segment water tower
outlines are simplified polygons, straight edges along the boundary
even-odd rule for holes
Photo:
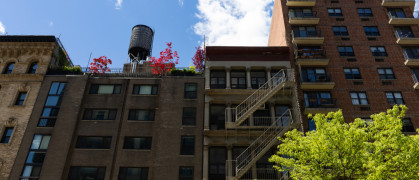
[[[142,64],[147,61],[147,60],[151,55],[153,41],[154,31],[149,27],[145,25],[137,25],[132,28],[132,32],[128,53],[130,59],[131,67],[131,72],[134,72],[133,73],[137,71],[136,69],[138,64]]]

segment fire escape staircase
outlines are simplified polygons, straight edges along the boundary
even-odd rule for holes
[[[278,143],[277,137],[284,135],[288,131],[298,127],[300,124],[293,120],[291,110],[287,110],[285,113],[275,119],[274,121],[251,145],[234,160],[227,161],[226,165],[227,175],[230,179],[238,180],[249,171],[264,154],[273,146]],[[231,124],[237,128],[242,123],[254,112],[265,103],[282,88],[284,88],[287,80],[285,70],[282,70],[277,73],[269,80],[245,100],[235,108],[230,108],[235,114],[235,121]],[[284,121],[288,123],[283,123]]]

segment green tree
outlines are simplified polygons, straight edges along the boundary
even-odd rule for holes
[[[367,122],[358,118],[353,122],[348,124],[344,122],[341,110],[335,112],[331,112],[326,115],[322,114],[317,114],[312,118],[317,126],[316,130],[304,133],[297,130],[290,131],[285,134],[285,138],[277,138],[282,142],[278,147],[278,152],[269,159],[277,164],[273,167],[282,172],[286,171],[290,172],[292,178],[297,179],[389,179],[419,179],[419,135],[410,136],[402,134],[402,119],[404,118],[407,107],[403,105],[397,106],[382,113],[371,115],[373,122]]]

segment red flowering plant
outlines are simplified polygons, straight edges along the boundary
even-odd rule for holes
[[[89,70],[89,72],[95,74],[99,74],[107,72],[110,72],[110,67],[109,69],[108,64],[112,64],[112,62],[110,58],[109,60],[106,56],[102,56],[98,58],[94,58],[92,63],[90,63]]]
[[[158,58],[154,57],[150,57],[151,67],[153,67],[152,72],[152,74],[157,75],[166,75],[169,71],[170,73],[171,69],[175,68],[175,64],[178,64],[179,57],[177,51],[173,51],[172,53],[172,44],[171,42],[165,44],[168,46],[165,50],[164,50],[160,52],[160,57]]]
[[[202,72],[204,68],[204,62],[206,54],[206,53],[205,49],[201,48],[201,46],[197,46],[199,47],[196,47],[196,51],[194,57],[192,58],[193,62],[193,63],[195,67],[198,72]]]

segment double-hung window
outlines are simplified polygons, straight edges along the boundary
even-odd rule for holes
[[[194,172],[194,168],[191,166],[181,166],[179,169],[179,180],[193,180]]]
[[[323,82],[327,81],[327,79],[326,72],[324,68],[305,68],[303,69],[302,70],[302,78],[303,82]]]
[[[194,155],[195,143],[195,136],[181,136],[181,147],[180,154],[183,155]]]
[[[304,92],[304,96],[305,104],[307,108],[316,108],[330,106],[334,106],[334,103],[331,97],[331,96],[330,92]]]
[[[3,135],[1,136],[0,143],[9,143],[10,139],[12,135],[13,131],[14,128],[12,127],[4,127],[3,130]]]
[[[241,70],[233,70],[230,72],[231,80],[231,88],[234,89],[246,89],[247,85],[246,80],[246,72]]]
[[[349,35],[347,29],[347,27],[345,26],[333,26],[332,29],[334,33],[335,36],[347,36]]]
[[[381,80],[389,80],[389,79],[391,80],[396,79],[392,69],[390,68],[378,68],[377,71],[378,69],[378,73]]]
[[[25,92],[19,92],[19,93],[16,100],[15,105],[18,106],[22,106],[25,100],[27,93]]]
[[[145,150],[149,150],[151,149],[152,141],[152,137],[125,137],[124,142],[123,149],[132,149]]]
[[[348,79],[361,79],[361,77],[360,72],[358,68],[344,68],[345,78]]]
[[[340,56],[355,56],[352,46],[338,46],[338,49]]]
[[[266,72],[264,71],[251,71],[250,76],[251,74],[251,83],[252,89],[259,89],[259,87],[266,83]]]
[[[293,9],[289,9],[289,17],[292,18],[300,18],[309,17],[313,17],[313,13],[311,9],[309,8],[291,8]]]
[[[148,180],[148,174],[149,168],[147,167],[136,168],[134,167],[121,167],[119,171],[119,173],[118,180]]]
[[[387,56],[387,54],[385,48],[382,46],[371,46],[370,48],[373,55],[374,56]]]
[[[370,8],[358,8],[357,10],[360,17],[371,17],[373,16],[372,12]]]
[[[328,13],[330,17],[341,17],[343,16],[342,11],[340,8],[328,8]]]
[[[28,154],[25,163],[23,171],[21,177],[21,179],[39,179],[40,173],[47,151],[51,136],[47,135],[35,134]]]
[[[54,127],[58,114],[64,94],[64,91],[67,84],[66,82],[52,82],[49,93],[42,112],[40,119],[38,123],[38,127]]]
[[[96,84],[92,84],[90,88],[90,94],[120,94],[121,92],[121,85],[107,85],[109,84],[104,85]]]
[[[83,120],[115,120],[116,118],[116,116],[117,110],[113,109],[86,109],[84,113]]]
[[[296,27],[292,27],[293,31],[294,38],[295,37],[316,37],[318,36],[317,31],[315,26],[294,26]]]
[[[410,118],[404,118],[402,121],[403,125],[402,128],[402,132],[416,132],[414,127]]]
[[[364,26],[366,27],[362,27],[364,28],[364,33],[365,31],[366,36],[380,36],[380,34],[378,28],[379,27],[373,26]]]
[[[105,179],[106,167],[86,167],[72,166],[70,169],[70,171],[67,180],[103,180]]]
[[[350,96],[352,100],[352,104],[355,105],[368,105],[368,101],[367,96],[365,92],[350,92]]]
[[[225,89],[226,87],[226,72],[223,70],[211,70],[210,75],[210,88],[213,89]]]
[[[136,109],[131,109],[130,111],[129,109],[129,115],[128,120],[141,121],[154,121],[155,115],[155,110]]]
[[[398,104],[399,105],[404,104],[404,102],[401,92],[386,92],[386,96],[389,104],[392,105]]]
[[[185,83],[184,95],[184,99],[196,99],[197,97],[197,84],[195,83]]]
[[[158,86],[156,85],[134,85],[133,92],[133,94],[144,95],[157,95],[158,91]]]
[[[182,125],[192,125],[192,126],[196,124],[196,108],[194,107],[184,107],[183,110]]]
[[[111,144],[112,137],[108,136],[79,136],[77,140],[76,147],[76,148],[85,149],[109,149]]]

